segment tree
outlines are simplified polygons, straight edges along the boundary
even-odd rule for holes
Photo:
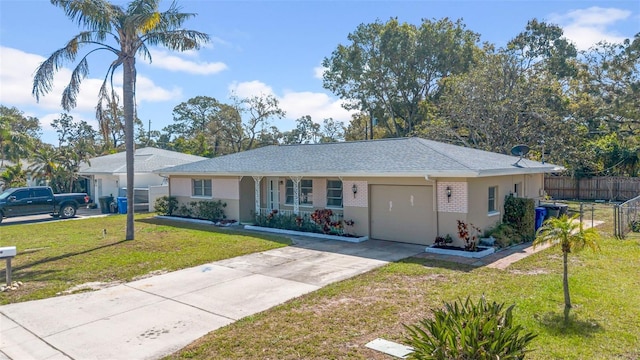
[[[76,182],[79,177],[78,173],[81,162],[88,162],[90,158],[96,155],[98,147],[95,140],[97,133],[85,120],[74,121],[73,117],[64,113],[58,119],[54,119],[51,124],[52,128],[56,130],[59,142],[57,150],[60,159],[57,167],[51,182],[51,186],[61,192],[71,192],[76,191]]]
[[[320,136],[320,125],[316,123],[312,120],[311,116],[306,115],[296,119],[296,127],[290,131],[283,132],[283,139],[282,139],[285,144],[302,144],[317,143]]]
[[[573,61],[577,55],[577,51],[574,45],[565,38],[563,38],[563,30],[559,26],[538,21],[537,19],[533,19],[527,22],[526,29],[508,43],[507,49],[516,53],[520,61],[520,66],[525,69],[540,67],[544,68],[559,78],[574,77],[577,71],[575,62]]]
[[[569,312],[572,306],[570,298],[568,276],[568,256],[572,251],[578,251],[586,247],[588,247],[595,251],[599,249],[597,242],[599,239],[599,235],[595,228],[592,227],[584,230],[581,223],[578,219],[579,215],[576,215],[570,218],[565,214],[558,218],[551,217],[544,222],[542,226],[538,229],[536,238],[533,243],[534,249],[538,246],[549,244],[553,247],[560,247],[563,255],[563,286],[565,306],[564,311],[564,319],[567,323],[569,319]]]
[[[333,120],[333,118],[328,118],[323,120],[320,143],[324,143],[331,142],[336,142],[344,140],[346,130],[342,122]]]
[[[205,96],[197,96],[177,105],[173,110],[173,117],[174,123],[165,128],[165,131],[175,134],[176,138],[182,136],[187,142],[192,143],[190,153],[202,156],[206,156],[213,157],[217,155],[221,141],[220,137],[223,129],[221,116],[224,116],[224,111],[226,104],[223,104],[214,98]]]
[[[430,138],[480,149],[508,154],[511,148],[517,144],[529,144],[540,160],[543,142],[552,156],[546,161],[556,161],[561,164],[583,158],[575,148],[584,139],[578,135],[584,134],[569,113],[569,101],[563,90],[563,87],[556,77],[542,69],[535,76],[529,77],[524,69],[520,67],[519,59],[509,52],[488,53],[480,57],[476,66],[467,73],[452,76],[447,79],[438,104],[439,116],[427,119],[417,132]]]
[[[34,77],[33,94],[37,100],[52,90],[54,75],[64,63],[75,61],[80,48],[91,47],[78,63],[72,73],[70,82],[63,91],[62,106],[66,112],[75,107],[81,81],[87,77],[89,70],[87,57],[96,51],[105,50],[114,54],[116,58],[109,66],[100,91],[98,104],[113,102],[115,98],[115,92],[112,81],[108,92],[108,80],[113,78],[115,71],[122,66],[123,72],[123,104],[125,123],[125,137],[127,180],[127,198],[128,204],[126,230],[126,240],[134,240],[134,131],[136,68],[135,61],[138,55],[150,61],[151,57],[148,46],[161,45],[171,50],[180,51],[198,49],[201,44],[210,40],[207,34],[180,28],[184,22],[196,14],[182,13],[176,3],[172,3],[167,11],[159,12],[159,0],[134,0],[129,3],[126,9],[105,0],[50,0],[53,5],[61,8],[69,18],[87,29],[74,37],[62,48],[57,50],[39,66]]]
[[[445,18],[437,21],[424,20],[419,27],[392,19],[384,24],[378,21],[370,24],[361,24],[347,37],[351,44],[338,46],[329,57],[323,60],[323,66],[327,69],[323,75],[323,86],[345,101],[343,106],[347,109],[359,110],[373,114],[378,121],[379,126],[385,127],[388,135],[394,137],[408,136],[424,116],[420,104],[424,101],[433,101],[440,88],[440,81],[448,76],[467,71],[474,60],[479,35],[466,29],[463,23],[459,20],[455,22]]]
[[[2,186],[0,189],[5,188],[12,188],[26,186],[26,172],[22,168],[22,163],[18,163],[13,166],[7,166],[4,172],[0,176],[1,181],[2,179]]]
[[[55,175],[61,161],[63,160],[60,152],[54,147],[48,144],[43,144],[43,146],[39,147],[33,155],[32,159],[33,163],[29,166],[28,170],[35,179],[40,179],[45,180],[47,184],[52,185]]]
[[[41,129],[37,118],[31,117],[25,117],[21,111],[14,107],[10,108],[0,105],[0,167],[4,166],[4,160],[9,160],[17,164],[20,159],[28,158],[35,145],[40,142],[39,138]]]

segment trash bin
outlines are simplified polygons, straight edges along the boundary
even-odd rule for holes
[[[108,214],[110,211],[110,205],[113,201],[113,197],[109,196],[102,196],[104,197],[99,197],[99,203],[100,209],[102,214]]]
[[[559,217],[563,216],[564,215],[568,215],[568,205],[564,204],[557,204],[556,206],[558,207],[559,211]]]
[[[545,219],[547,213],[547,209],[544,207],[536,207],[535,210],[535,229],[536,231],[541,227],[543,222]]]
[[[547,212],[545,219],[550,217],[554,217],[558,218],[563,215],[566,215],[568,211],[568,205],[564,204],[541,204],[540,207],[542,207],[546,208]]]
[[[126,214],[127,212],[127,198],[125,197],[117,197],[117,201],[118,213],[121,214]]]

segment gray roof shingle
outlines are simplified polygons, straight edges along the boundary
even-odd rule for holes
[[[151,147],[136,149],[134,156],[134,173],[151,173],[162,168],[185,164],[202,160],[207,158]],[[90,159],[88,163],[82,163],[80,167],[79,174],[83,175],[98,174],[126,174],[126,152],[119,153],[102,156]]]
[[[520,158],[511,156],[443,143],[414,137],[363,141],[294,145],[275,145],[177,166],[156,171],[166,175],[174,174],[193,175],[203,174],[252,176],[301,176],[399,176],[470,177],[560,171],[561,167],[551,164],[546,164],[522,158],[517,167],[513,165]]]

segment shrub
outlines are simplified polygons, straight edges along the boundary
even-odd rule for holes
[[[174,211],[178,208],[178,202],[176,198],[171,196],[163,196],[156,199],[154,206],[155,211],[163,215],[172,215]]]
[[[309,220],[308,216],[300,216],[293,214],[284,214],[280,213],[276,210],[272,210],[269,214],[256,216],[256,225],[258,226],[298,231],[311,232],[321,232],[317,225]]]
[[[228,205],[220,200],[214,201],[193,201],[186,204],[178,204],[177,200],[174,199],[175,203],[172,203],[172,207],[173,211],[167,215],[174,215],[184,217],[215,221],[226,219],[224,208]],[[158,211],[158,202],[156,202],[156,211]]]
[[[512,194],[505,197],[503,222],[512,225],[519,235],[519,241],[524,242],[533,240],[535,233],[535,204],[533,199],[521,198],[514,197]]]
[[[515,244],[522,242],[522,239],[520,235],[514,228],[511,224],[503,223],[485,232],[485,237],[493,237],[498,245],[502,248]]]
[[[224,208],[228,205],[220,200],[216,201],[200,201],[195,203],[191,203],[193,208],[195,217],[206,220],[215,221],[225,219]]]
[[[412,359],[522,359],[528,351],[524,349],[537,336],[531,332],[527,332],[519,325],[514,325],[512,313],[514,304],[505,309],[503,304],[494,303],[488,304],[483,296],[476,304],[468,297],[464,303],[459,300],[453,303],[445,303],[444,308],[435,310],[433,319],[427,318],[421,321],[416,325],[405,326],[409,333],[406,343],[415,350],[406,357]]]
[[[458,233],[458,237],[465,242],[464,250],[469,251],[476,251],[477,247],[478,236],[481,231],[478,227],[470,223],[468,224],[461,220],[457,220]]]

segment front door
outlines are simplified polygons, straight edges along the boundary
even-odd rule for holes
[[[267,178],[267,210],[279,210],[279,178]]]

